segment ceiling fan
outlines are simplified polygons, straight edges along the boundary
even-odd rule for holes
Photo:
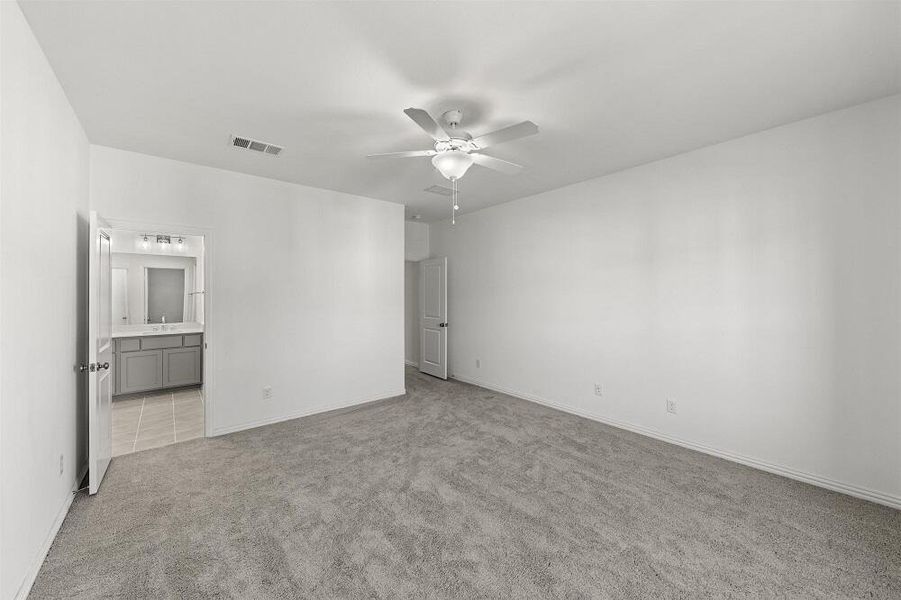
[[[474,138],[467,132],[459,128],[463,115],[462,110],[456,109],[445,112],[442,116],[445,126],[441,126],[425,110],[417,108],[408,108],[403,111],[434,140],[434,150],[428,150],[397,152],[369,155],[368,158],[391,158],[432,157],[432,164],[446,178],[454,182],[463,176],[472,164],[475,164],[507,174],[515,174],[522,170],[523,166],[480,153],[485,148],[538,133],[538,127],[530,121],[525,121]]]

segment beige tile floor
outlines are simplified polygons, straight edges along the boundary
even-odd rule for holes
[[[146,395],[127,395],[113,401],[112,418],[112,456],[118,456],[134,452],[163,446],[204,436],[204,407],[201,389],[197,388],[182,388],[172,391],[150,393]]]

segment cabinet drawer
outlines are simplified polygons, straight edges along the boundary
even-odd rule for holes
[[[118,351],[123,352],[136,351],[140,350],[140,338],[125,338],[118,340]]]
[[[141,338],[141,346],[142,350],[146,350],[182,347],[182,335],[174,335],[172,336],[157,336]]]
[[[202,342],[202,334],[189,334],[184,336],[184,347],[190,347],[201,346]]]

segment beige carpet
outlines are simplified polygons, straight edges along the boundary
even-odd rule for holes
[[[901,599],[901,512],[812,487],[474,387],[408,372],[407,396],[352,409],[310,417],[212,439],[200,439],[114,459],[98,497],[78,496],[33,587],[32,598],[873,598]]]

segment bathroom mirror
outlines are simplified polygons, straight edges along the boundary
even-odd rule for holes
[[[194,294],[197,262],[195,257],[150,255],[127,252],[117,253],[111,254],[112,264],[112,315],[114,327],[121,326],[153,324],[173,324],[195,322],[197,298],[203,298]]]
[[[149,267],[145,269],[146,308],[145,306],[146,323],[179,323],[184,322],[185,295],[185,270],[180,268],[155,268]]]

